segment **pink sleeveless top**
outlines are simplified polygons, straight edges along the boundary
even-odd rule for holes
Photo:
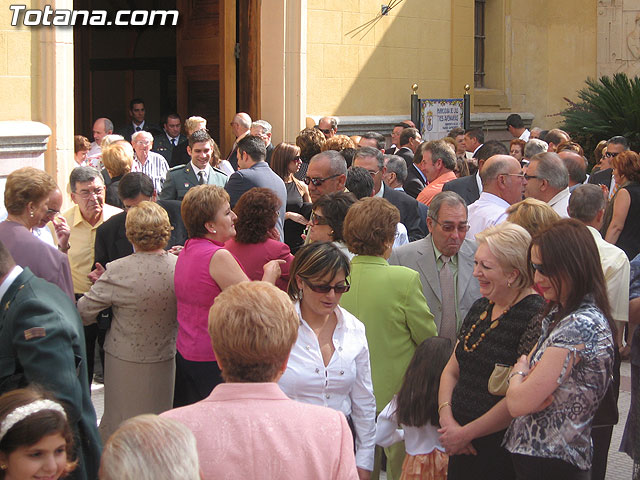
[[[178,330],[176,346],[178,351],[187,361],[215,361],[215,356],[211,345],[211,341],[208,331],[208,317],[209,311],[221,289],[209,274],[209,267],[212,256],[220,249],[224,248],[224,244],[204,238],[190,238],[185,244],[179,255],[175,270],[174,278],[177,307]]]

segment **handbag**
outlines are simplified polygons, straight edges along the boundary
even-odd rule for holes
[[[496,363],[488,381],[488,389],[490,394],[498,396],[505,396],[508,388],[508,380],[513,367],[508,365]]]

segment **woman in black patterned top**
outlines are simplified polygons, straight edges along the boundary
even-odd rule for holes
[[[511,420],[503,396],[489,393],[488,383],[494,369],[513,365],[520,355],[528,353],[538,339],[540,324],[539,315],[544,307],[544,300],[532,289],[532,277],[527,262],[527,252],[531,238],[527,231],[518,225],[506,222],[476,234],[478,246],[475,258],[474,276],[478,279],[483,297],[475,302],[465,319],[458,336],[458,343],[441,377],[439,403],[441,442],[450,455],[448,479],[494,479],[507,480],[515,478],[509,454],[501,445],[504,433]]]

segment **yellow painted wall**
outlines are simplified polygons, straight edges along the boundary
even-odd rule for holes
[[[452,71],[451,53],[452,35],[452,0],[405,0],[380,21],[363,39],[361,34],[353,39],[345,33],[374,18],[384,1],[376,0],[307,0],[308,26],[307,115],[333,114],[338,115],[406,115],[410,110],[411,84],[418,83],[420,96],[435,98],[449,95]]]
[[[461,97],[465,83],[473,84],[473,42],[474,20],[472,0],[405,0],[363,38],[345,36],[346,32],[374,18],[384,0],[308,0],[307,115],[398,115],[409,113],[410,84],[418,82],[420,98]],[[472,91],[472,112],[530,112],[535,114],[534,125],[548,128],[556,125],[561,118],[549,117],[565,108],[563,97],[576,98],[575,92],[583,87],[585,79],[596,75],[596,1],[564,0],[561,9],[555,0],[488,0],[487,41],[487,89]]]
[[[29,6],[31,2],[17,2],[10,0],[0,0],[0,106],[0,120],[35,120],[32,110],[37,102],[37,98],[34,99],[32,94],[34,82],[34,77],[38,76],[37,67],[38,61],[32,47],[32,35],[38,35],[34,30],[27,27],[11,27],[12,12],[8,5],[19,3]]]

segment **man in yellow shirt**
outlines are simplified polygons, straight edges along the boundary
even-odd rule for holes
[[[93,266],[96,230],[105,220],[123,210],[104,203],[105,197],[105,188],[103,178],[99,171],[91,167],[77,167],[71,172],[70,179],[71,196],[75,205],[63,214],[70,228],[68,256],[76,299],[81,296],[91,288],[91,282],[88,277]],[[95,343],[99,333],[99,329],[97,323],[84,327],[85,333],[88,372],[90,385],[93,378]]]

